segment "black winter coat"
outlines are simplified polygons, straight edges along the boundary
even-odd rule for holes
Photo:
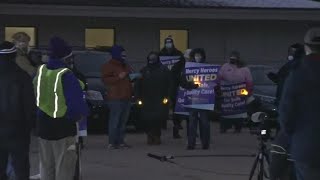
[[[314,54],[306,57],[303,61],[289,76],[286,81],[283,91],[279,107],[279,118],[282,128],[288,136],[291,141],[290,148],[293,159],[299,162],[305,163],[312,166],[320,167],[320,156],[319,152],[320,146],[320,120],[319,122],[320,114],[320,83],[319,79],[320,75],[320,54]]]
[[[27,146],[30,142],[30,137],[31,129],[35,126],[36,113],[36,109],[35,100],[32,81],[30,76],[17,66],[13,61],[9,61],[0,59],[0,100],[0,138],[1,146]]]
[[[143,103],[141,111],[141,115],[143,120],[148,122],[152,121],[156,126],[156,124],[160,126],[162,121],[167,120],[168,116],[169,108],[169,104],[163,105],[163,98],[169,98],[169,94],[171,86],[170,71],[163,65],[159,63],[155,65],[148,65],[141,70],[142,75],[142,79],[138,80],[135,85],[136,95],[137,98],[142,100]]]

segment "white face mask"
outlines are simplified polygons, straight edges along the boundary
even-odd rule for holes
[[[171,43],[166,43],[165,46],[168,50],[169,49],[173,48],[173,44]]]
[[[290,61],[294,60],[294,56],[290,55],[289,57],[288,55],[288,60]]]
[[[306,54],[306,55],[310,55],[312,52],[312,50],[306,45],[304,46]]]

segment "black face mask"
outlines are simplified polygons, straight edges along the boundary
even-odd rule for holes
[[[229,63],[230,61],[230,64],[237,64],[238,60],[237,62],[237,59],[230,59]]]

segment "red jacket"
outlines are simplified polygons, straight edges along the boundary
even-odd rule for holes
[[[106,94],[106,98],[109,100],[130,100],[133,92],[133,89],[130,81],[129,76],[123,79],[119,79],[119,75],[121,72],[125,72],[129,74],[131,72],[131,68],[127,65],[119,61],[113,59],[103,65],[102,70],[102,78],[107,90]]]

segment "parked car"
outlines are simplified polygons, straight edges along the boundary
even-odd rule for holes
[[[272,119],[276,119],[277,117],[277,110],[275,104],[276,95],[277,85],[270,80],[266,75],[270,72],[277,72],[277,69],[273,67],[269,66],[261,65],[252,65],[254,66],[250,66],[250,69],[252,74],[254,86],[254,90],[253,91],[254,97],[260,101],[261,105],[259,108],[260,111],[266,112],[268,116]]]

